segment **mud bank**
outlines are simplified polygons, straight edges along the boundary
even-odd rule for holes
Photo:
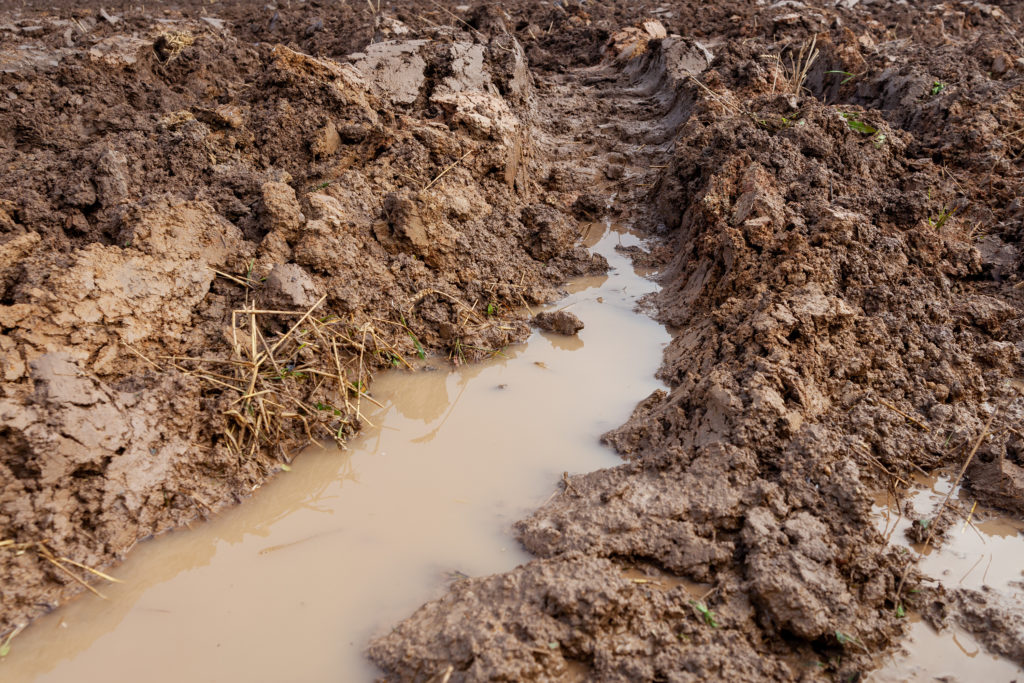
[[[665,21],[669,35],[642,25],[625,33],[578,12],[579,25],[606,25],[611,53],[595,68],[571,68],[545,82],[564,85],[565,110],[580,111],[570,138],[594,151],[625,155],[634,190],[619,199],[665,239],[663,290],[649,302],[677,332],[660,374],[670,387],[641,403],[631,420],[605,437],[628,461],[619,467],[570,478],[565,493],[516,526],[521,542],[539,559],[505,575],[465,580],[370,647],[371,656],[402,679],[549,679],[581,667],[598,680],[743,680],[860,677],[907,630],[907,611],[933,608],[975,634],[996,632],[1009,641],[988,646],[1019,664],[1021,603],[923,580],[909,556],[887,545],[872,523],[872,491],[905,486],[914,471],[969,464],[966,481],[974,499],[1019,513],[1022,498],[1021,375],[1020,174],[1015,134],[1022,74],[1013,55],[1005,60],[1006,26],[1019,21],[998,7],[950,4],[920,9],[796,4],[792,7],[731,4],[726,22],[707,24],[673,11]],[[683,591],[632,584],[620,578],[621,563],[642,559],[659,572],[711,585],[701,603]],[[919,525],[927,542],[938,545],[955,512],[947,508]],[[921,41],[938,32],[941,49],[922,49]]]
[[[186,10],[146,14],[129,6],[112,15],[94,10],[6,13],[0,21],[0,151],[6,179],[0,191],[0,350],[3,373],[0,389],[0,633],[9,634],[96,578],[90,570],[109,567],[140,539],[184,524],[246,496],[312,439],[343,441],[357,429],[369,374],[430,352],[465,363],[527,336],[521,306],[551,301],[566,278],[606,268],[580,244],[568,197],[540,186],[547,165],[536,159],[531,131],[535,97],[522,48],[511,35],[480,42],[448,26],[425,27],[412,42],[400,21],[368,16],[377,43],[347,59],[316,58],[281,44],[250,40],[221,19]]]
[[[116,570],[123,583],[103,588],[107,601],[86,594],[35,622],[19,636],[0,666],[4,683],[56,683],[74,680],[177,682],[189,680],[266,682],[295,681],[370,681],[381,674],[365,657],[366,643],[427,600],[440,596],[455,577],[506,571],[530,559],[512,536],[511,524],[554,494],[563,472],[614,466],[619,457],[599,440],[600,434],[626,419],[637,401],[661,384],[654,376],[669,335],[663,327],[633,310],[637,298],[657,287],[633,272],[627,257],[614,251],[615,244],[638,244],[637,237],[593,228],[587,243],[610,260],[609,274],[575,279],[567,285],[570,295],[553,306],[586,318],[586,329],[572,337],[540,332],[485,361],[454,368],[444,359],[417,362],[419,372],[382,372],[375,377],[369,394],[384,407],[364,406],[369,423],[342,451],[311,449],[244,503],[208,521],[140,544]],[[606,381],[596,386],[587,381],[594,367],[603,367]]]
[[[520,540],[537,558],[506,574],[465,579],[370,646],[370,656],[398,680],[556,679],[569,674],[602,680],[857,679],[905,634],[910,610],[981,635],[991,649],[1021,665],[1020,608],[979,592],[928,583],[908,556],[887,544],[871,516],[874,491],[904,491],[914,472],[964,467],[970,496],[1020,516],[1024,510],[1021,277],[1024,50],[1018,4],[751,3],[524,3],[470,10],[410,5],[390,14],[302,4],[250,18],[228,3],[221,19],[187,7],[155,20],[129,11],[12,15],[3,28],[4,162],[14,175],[3,188],[2,335],[4,484],[0,522],[20,554],[0,552],[4,606],[2,634],[77,587],[59,558],[104,567],[142,536],[193,518],[258,486],[311,430],[343,436],[355,429],[367,371],[433,348],[460,362],[526,334],[511,307],[546,300],[564,277],[603,267],[577,246],[577,218],[622,213],[662,242],[636,259],[661,268],[663,289],[646,305],[676,332],[659,374],[666,384],[604,438],[626,458],[621,466],[567,478],[564,493],[515,526]],[[296,313],[318,333],[311,349],[282,314],[244,313],[248,304]],[[956,508],[917,524],[921,540],[940,545]],[[292,355],[261,374],[261,354],[279,347]],[[260,420],[266,408],[285,426],[268,441]],[[622,577],[637,564],[664,581],[645,583]],[[273,411],[268,401],[330,408]],[[678,579],[709,586],[695,600]],[[213,371],[197,355],[227,364]]]

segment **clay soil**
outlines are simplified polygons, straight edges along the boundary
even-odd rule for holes
[[[394,680],[857,680],[899,643],[909,610],[971,630],[991,650],[1024,665],[1024,606],[987,593],[942,588],[916,572],[910,554],[885,545],[870,512],[877,490],[903,491],[913,471],[966,470],[964,485],[983,506],[1024,516],[1024,279],[1024,12],[1018,3],[757,2],[513,2],[472,7],[426,3],[291,3],[106,4],[32,2],[0,12],[0,625],[3,638],[102,578],[141,539],[196,520],[247,496],[313,439],[343,441],[356,430],[371,373],[431,353],[466,363],[528,336],[527,307],[554,300],[566,279],[607,267],[578,244],[583,224],[609,217],[649,233],[652,247],[633,256],[657,271],[663,288],[645,306],[675,332],[659,374],[667,386],[641,403],[627,423],[603,437],[625,460],[620,467],[568,477],[561,493],[515,529],[536,559],[504,575],[464,579],[369,646],[369,654]],[[960,509],[920,522],[917,532],[937,545]]]

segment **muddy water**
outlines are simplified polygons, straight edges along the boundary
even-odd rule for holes
[[[577,339],[540,334],[483,364],[453,371],[448,367],[382,375],[374,382],[373,395],[385,408],[366,411],[374,424],[345,452],[308,453],[247,502],[190,531],[174,533],[141,545],[116,573],[125,583],[104,587],[106,602],[89,595],[38,621],[15,640],[11,654],[0,662],[0,679],[8,683],[27,681],[369,681],[375,671],[361,654],[368,639],[440,593],[454,577],[505,571],[526,560],[509,527],[553,494],[564,471],[584,471],[617,464],[617,457],[597,441],[601,433],[624,422],[635,404],[659,386],[653,376],[669,337],[661,326],[634,311],[636,299],[656,287],[635,272],[613,246],[639,244],[637,237],[598,227],[589,244],[607,257],[615,269],[606,276],[578,280],[563,303],[587,323]]]
[[[979,588],[987,586],[1004,594],[1024,599],[1024,523],[982,510],[975,510],[969,520],[961,517],[952,525],[939,549],[909,543],[905,535],[912,522],[906,515],[900,514],[900,507],[890,493],[881,493],[876,501],[875,509],[879,529],[890,543],[924,554],[919,566],[924,574],[950,588]],[[879,682],[950,680],[978,680],[1001,681],[1024,680],[1024,670],[1007,660],[990,654],[969,634],[956,627],[938,633],[916,615],[910,613],[911,626],[901,652],[886,659],[869,680]],[[929,477],[919,476],[914,479],[915,489],[907,495],[917,516],[931,517],[952,487],[952,481],[947,476]],[[972,501],[968,498],[961,506],[970,511]],[[948,508],[944,515],[955,514]],[[957,490],[952,501],[961,494]]]

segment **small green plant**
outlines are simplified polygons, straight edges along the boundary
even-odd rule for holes
[[[413,342],[417,352],[417,355],[422,359],[426,359],[426,354],[424,349],[417,337],[408,326],[403,316],[400,316],[400,321],[403,327],[406,329],[407,333]]]
[[[294,365],[291,365],[281,368],[277,375],[278,379],[292,378],[301,380],[307,377],[306,373],[304,373],[298,370],[295,370]]]
[[[932,217],[927,220],[930,226],[937,230],[942,228],[943,226],[948,220],[958,209],[958,207],[953,207],[950,209],[943,209],[937,217]]]
[[[320,411],[330,411],[336,416],[342,416],[343,412],[333,406],[319,402],[315,404],[316,409]]]
[[[828,74],[837,74],[845,76],[840,82],[840,85],[844,85],[849,82],[856,77],[856,74],[840,70],[830,70],[825,72]]]
[[[868,652],[867,648],[858,640],[854,637],[837,630],[835,633],[836,640],[844,647],[848,644],[856,645],[866,652]]]
[[[930,95],[933,96],[937,95],[943,91],[947,86],[947,84],[937,80],[933,82],[930,91]]]
[[[0,644],[0,659],[4,658],[10,653],[12,640],[23,630],[24,626],[19,626],[12,631]]]
[[[426,354],[424,349],[416,335],[409,331],[408,333],[412,340],[416,349],[418,356],[422,359],[426,359]]]
[[[491,317],[497,315],[498,309],[497,305],[493,302],[489,302],[486,309],[486,316]]]
[[[840,115],[844,120],[849,128],[854,131],[867,135],[874,135],[879,131],[872,126],[860,120],[858,112],[840,112]]]
[[[694,600],[690,600],[690,603],[708,626],[714,628],[718,628],[718,624],[714,612],[705,605],[702,601]]]
[[[331,185],[335,181],[329,180],[320,183],[311,187],[309,191],[314,192],[323,189]]]
[[[905,618],[906,614],[905,610],[902,604],[898,604],[895,611],[897,618]]]
[[[456,364],[466,364],[466,357],[463,345],[461,339],[456,339],[453,345],[449,358],[453,359]]]

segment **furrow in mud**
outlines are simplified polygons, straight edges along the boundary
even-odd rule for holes
[[[6,10],[0,23],[0,158],[9,181],[0,186],[0,638],[96,580],[85,568],[109,568],[140,539],[195,519],[245,496],[313,437],[343,440],[358,428],[369,372],[430,351],[464,363],[529,333],[519,306],[551,301],[566,278],[607,267],[579,245],[580,222],[610,218],[651,234],[655,247],[631,255],[657,270],[662,289],[643,304],[675,332],[658,376],[667,384],[603,439],[625,458],[621,466],[568,477],[563,491],[515,528],[534,560],[506,574],[462,580],[370,646],[370,657],[400,680],[668,680],[857,679],[900,641],[909,611],[971,631],[990,649],[1024,667],[1020,602],[993,591],[969,591],[922,576],[907,553],[886,544],[872,520],[873,495],[886,487],[903,496],[914,473],[965,470],[964,490],[985,505],[1024,515],[1022,253],[1024,51],[1021,7],[954,0],[929,6],[866,2],[582,3],[441,6],[431,0],[395,8],[218,3],[218,15],[186,1],[158,17],[134,7]],[[917,521],[910,532],[939,545],[960,508]]]
[[[606,195],[622,213],[664,239],[661,291],[648,302],[677,331],[660,374],[670,387],[644,400],[628,423],[604,436],[628,461],[620,467],[572,477],[564,492],[516,527],[521,541],[539,559],[501,576],[465,580],[372,645],[370,655],[400,679],[425,678],[450,666],[456,679],[557,679],[573,671],[598,680],[785,680],[825,674],[845,681],[867,672],[906,627],[905,612],[937,607],[1019,665],[1019,636],[1003,627],[993,636],[979,624],[1017,622],[1023,606],[1008,595],[924,588],[909,556],[887,545],[872,525],[872,492],[923,468],[960,465],[978,443],[982,452],[968,473],[975,497],[1013,510],[1019,505],[1020,443],[1010,430],[1021,416],[1019,298],[1012,285],[994,286],[986,274],[995,268],[963,233],[930,214],[925,198],[951,187],[941,164],[919,157],[929,143],[902,127],[911,116],[885,102],[884,116],[814,97],[815,81],[834,71],[854,72],[847,32],[834,44],[820,33],[813,43],[826,57],[816,64],[808,88],[787,87],[783,62],[741,44],[710,38],[711,49],[643,23],[608,39],[603,67],[554,78],[560,83],[583,81],[560,92],[559,110],[582,112],[570,137],[619,154],[627,144],[633,165],[650,169],[656,150],[668,157],[663,171],[634,173],[628,186],[652,188]],[[710,586],[700,601],[683,588],[664,590],[624,579],[623,569],[636,564]],[[999,193],[972,201],[998,207]]]

